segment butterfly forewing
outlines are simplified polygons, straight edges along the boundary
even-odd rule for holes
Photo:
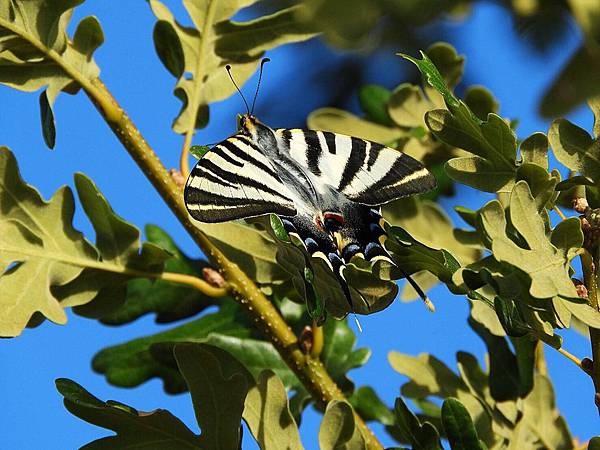
[[[200,159],[190,174],[185,187],[184,198],[187,209],[194,219],[204,222],[220,222],[269,213],[284,215],[294,215],[296,212],[291,193],[281,181],[269,161],[245,136],[235,135],[212,148],[204,157]]]
[[[330,132],[293,129],[278,129],[276,132],[284,146],[288,149],[290,156],[322,182],[332,186],[353,201],[367,205],[380,205],[399,198],[427,191],[435,187],[435,178],[420,162],[401,152],[377,143],[358,138]]]

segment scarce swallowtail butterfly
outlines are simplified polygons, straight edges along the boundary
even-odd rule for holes
[[[309,254],[323,259],[336,276],[353,312],[352,299],[344,275],[345,264],[355,255],[359,254],[369,261],[389,257],[382,245],[386,237],[380,212],[380,205],[400,198],[428,191],[436,186],[436,179],[420,162],[397,150],[375,142],[331,132],[296,129],[273,129],[256,118],[246,104],[248,112],[240,118],[240,131],[211,148],[197,163],[188,177],[184,192],[185,204],[191,216],[198,221],[212,223],[252,217],[271,213],[279,216],[289,234],[295,234],[304,244]],[[418,293],[423,292],[407,277]]]

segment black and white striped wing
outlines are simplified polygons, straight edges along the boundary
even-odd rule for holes
[[[202,222],[220,222],[272,213],[289,216],[295,215],[296,211],[290,191],[281,181],[268,160],[246,137],[237,135],[229,138],[214,147],[201,158],[191,172],[186,183],[184,194],[184,200],[191,217]]]
[[[278,129],[276,132],[283,146],[289,149],[290,156],[324,182],[332,186],[347,196],[350,200],[367,205],[380,205],[396,199],[428,191],[436,186],[435,178],[419,161],[399,151],[371,141],[330,132],[294,129]]]

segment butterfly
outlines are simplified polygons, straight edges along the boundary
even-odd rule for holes
[[[370,261],[390,258],[383,245],[386,235],[380,210],[381,205],[400,198],[425,192],[437,187],[435,178],[419,161],[395,149],[360,138],[331,132],[299,129],[273,129],[252,115],[253,107],[240,117],[238,132],[210,149],[197,163],[188,177],[184,191],[184,202],[191,216],[198,221],[212,223],[272,214],[279,216],[287,232],[299,238],[311,256],[323,259],[335,275],[353,311],[352,297],[344,275],[345,266],[353,256],[359,255]]]

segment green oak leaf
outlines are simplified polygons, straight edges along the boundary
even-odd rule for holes
[[[360,105],[362,110],[365,114],[366,119],[377,124],[387,126],[394,126],[387,110],[387,105],[391,96],[391,92],[386,88],[379,85],[372,84],[363,86],[359,89],[358,96]]]
[[[551,125],[548,134],[548,138],[557,159],[564,165],[573,171],[578,172],[584,177],[586,177],[594,181],[597,186],[600,181],[600,142],[597,135],[594,137],[590,136],[587,131],[579,127],[566,119],[556,119]],[[595,118],[595,122],[598,122],[600,112],[597,108],[593,108]],[[597,133],[596,128],[593,132]]]
[[[289,273],[282,267],[277,258],[278,245],[277,240],[266,231],[271,228],[262,227],[262,229],[244,221],[234,221],[225,223],[214,224],[195,222],[198,226],[229,259],[236,262],[258,285],[279,285],[290,279]]]
[[[0,65],[3,69],[0,74],[0,83],[19,90],[30,92],[46,87],[40,98],[43,138],[50,148],[54,147],[56,135],[52,105],[60,92],[76,93],[80,89],[79,76],[90,81],[99,75],[99,69],[93,59],[93,53],[104,41],[104,36],[98,20],[94,17],[85,17],[78,25],[71,40],[66,31],[75,8],[84,0],[31,0],[24,2],[1,2],[0,7],[0,34],[3,38],[0,44]]]
[[[492,201],[485,205],[481,211],[482,226],[490,241],[493,257],[500,262],[509,264],[524,272],[531,281],[529,292],[532,297],[542,299],[558,296],[580,302],[571,280],[569,271],[570,263],[583,243],[583,238],[578,219],[574,218],[561,222],[547,237],[544,220],[540,214],[527,184],[520,180],[511,191],[508,214],[511,224],[525,243],[520,245],[509,237],[506,218],[502,207],[498,201]]]
[[[388,238],[384,244],[397,266],[402,268],[403,272],[409,275],[419,272],[427,271],[436,276],[439,280],[445,282],[450,288],[453,285],[452,276],[461,266],[454,256],[444,249],[435,249],[423,244],[415,239],[401,227],[387,227]],[[402,277],[403,273],[397,274],[398,269],[391,266],[391,272],[388,274],[382,274],[381,276],[388,276],[394,279]]]
[[[458,240],[450,218],[437,204],[429,200],[423,200],[417,197],[412,197],[395,201],[385,205],[382,210],[383,215],[391,224],[402,228],[415,240],[431,249],[447,251],[461,265],[467,265],[479,259],[482,251],[473,246],[467,246]],[[439,282],[435,273],[424,271],[416,272],[414,278],[425,291]],[[406,283],[401,297],[407,300],[417,299],[418,295],[410,285]],[[450,257],[446,255],[447,260],[450,261]]]
[[[351,406],[346,401],[331,400],[327,406],[321,424],[318,437],[319,441],[319,445],[322,450],[330,449],[335,450],[363,450],[367,449],[365,439],[358,428],[355,424],[354,414]]]
[[[252,334],[246,316],[232,300],[224,300],[220,307],[219,312],[205,315],[200,318],[185,324],[160,333],[140,338],[118,345],[105,348],[96,354],[91,362],[95,371],[105,375],[109,383],[123,387],[134,387],[154,377],[162,378],[166,393],[175,393],[182,392],[187,388],[178,370],[172,357],[166,361],[158,360],[152,350],[155,344],[168,342],[172,344],[166,353],[172,356],[172,346],[178,342],[201,341],[213,335],[249,338]]]
[[[375,420],[384,425],[392,425],[394,422],[394,415],[388,407],[381,400],[370,386],[361,386],[360,388],[356,389],[348,399],[349,402],[362,418],[367,421],[371,420]]]
[[[395,414],[395,422],[392,429],[395,435],[402,442],[410,444],[414,450],[441,450],[442,448],[438,431],[431,423],[426,421],[422,423],[409,409],[401,397],[396,398],[394,410]]]
[[[281,380],[271,370],[265,370],[259,375],[256,385],[249,390],[245,400],[243,416],[252,434],[262,450],[279,450],[284,442],[287,450],[303,450],[297,425],[291,413],[286,390]]]
[[[241,444],[241,429],[240,424],[246,396],[255,381],[246,368],[229,353],[217,347],[204,344],[185,343],[176,345],[173,351],[177,364],[190,392],[197,422],[201,428],[200,443],[201,447],[208,449],[239,450]]]
[[[405,55],[399,55],[415,63],[429,84],[441,94],[448,109],[435,109],[426,113],[425,122],[433,134],[448,145],[466,150],[473,155],[451,159],[446,164],[446,171],[454,180],[481,190],[490,192],[507,191],[511,188],[517,167],[516,157],[517,149],[516,137],[508,123],[491,111],[484,122],[462,101],[454,95],[431,59],[422,51],[422,60]]]
[[[310,113],[307,119],[307,125],[309,129],[328,131],[358,137],[385,145],[389,145],[407,136],[406,132],[390,126],[378,124],[361,118],[353,114],[337,108],[329,107],[324,107],[316,110]]]
[[[74,201],[70,188],[61,188],[49,202],[45,202],[37,191],[20,178],[16,161],[8,149],[0,147],[0,199],[3,209],[0,219],[0,265],[2,269],[0,284],[3,294],[0,303],[1,309],[8,312],[0,318],[0,336],[17,336],[36,312],[57,323],[66,323],[65,307],[84,307],[106,311],[124,300],[125,283],[131,278],[156,276],[162,272],[164,262],[172,256],[160,247],[149,243],[140,244],[138,230],[116,215],[92,182],[82,174],[76,175],[76,183],[82,204],[95,229],[98,243],[96,248],[72,227]],[[89,303],[96,298],[99,308]]]
[[[95,397],[75,382],[60,377],[56,382],[57,389],[64,398],[64,405],[70,413],[94,425],[114,431],[117,435],[101,438],[88,444],[84,447],[91,450],[110,449],[123,449],[144,446],[143,448],[158,450],[164,448],[176,450],[203,449],[199,436],[195,434],[180,420],[164,409],[158,409],[151,412],[138,411],[133,408],[118,402],[110,401],[104,402]]]
[[[224,66],[229,63],[240,87],[253,74],[264,52],[282,44],[307,40],[315,35],[314,30],[293,20],[296,7],[289,8],[246,22],[234,22],[229,19],[239,10],[254,3],[257,0],[238,0],[227,2],[216,0],[208,0],[200,2],[185,0],[184,5],[194,26],[181,25],[165,5],[157,0],[150,0],[149,5],[157,20],[153,34],[156,51],[164,65],[177,80],[174,93],[182,102],[182,108],[173,124],[174,132],[182,134],[193,133],[195,129],[204,127],[208,122],[209,104],[225,99],[236,91],[228,76]]]
[[[570,433],[563,418],[556,409],[551,385],[545,377],[537,375],[534,380],[533,389],[523,399],[498,402],[491,394],[489,373],[482,370],[476,358],[465,352],[459,352],[457,356],[459,375],[457,375],[441,362],[431,355],[424,354],[414,357],[393,352],[389,356],[390,363],[395,370],[408,377],[409,381],[402,386],[401,391],[402,395],[412,400],[421,410],[419,416],[420,422],[439,423],[440,411],[431,402],[431,396],[441,399],[456,398],[467,411],[477,436],[479,445],[484,444],[488,448],[568,448],[571,441]],[[452,425],[453,431],[446,429],[447,423],[443,423],[453,449],[455,444],[450,436],[457,429]],[[474,435],[464,425],[462,430],[470,435],[469,442],[475,442]],[[401,441],[408,442],[405,436]]]
[[[548,448],[569,448],[572,444],[572,438],[570,432],[563,416],[561,416],[555,404],[555,398],[553,388],[549,378],[539,374],[535,378],[534,389],[524,400],[522,421],[527,427],[541,443]]]
[[[483,450],[478,438],[474,425],[467,409],[457,399],[450,397],[445,400],[442,406],[442,421],[452,450]]]
[[[135,279],[128,282],[125,303],[115,311],[101,317],[101,322],[112,325],[119,325],[128,323],[148,313],[156,313],[156,323],[167,323],[193,316],[214,304],[215,300],[195,289],[182,285],[159,280],[153,281],[146,279]],[[201,273],[203,268],[208,267],[208,262],[204,260],[193,260],[189,258],[178,248],[173,240],[164,230],[154,225],[146,225],[145,232],[148,242],[157,245],[171,253],[172,257],[165,262],[164,271],[189,275],[197,275]],[[224,299],[219,299],[215,302],[220,302]]]

